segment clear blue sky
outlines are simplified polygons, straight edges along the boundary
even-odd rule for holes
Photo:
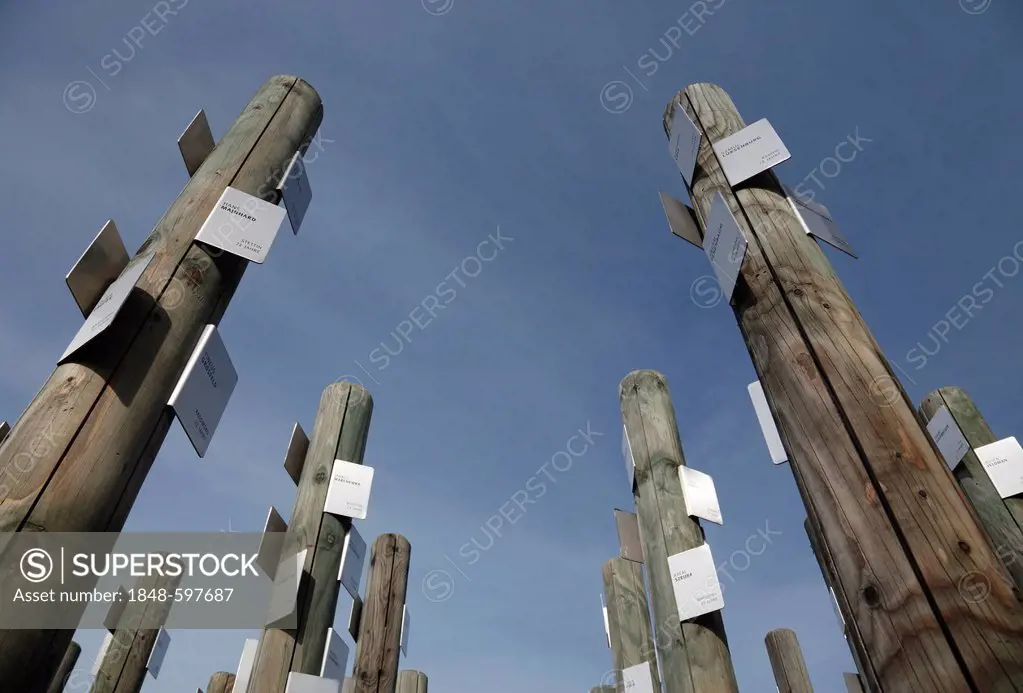
[[[425,671],[437,693],[545,691],[588,691],[611,666],[600,615],[601,565],[618,551],[611,508],[632,505],[620,450],[619,381],[635,368],[659,369],[671,385],[688,464],[715,476],[726,525],[707,527],[714,555],[722,562],[767,524],[782,535],[725,581],[724,617],[741,688],[757,693],[774,687],[762,637],[773,627],[797,631],[817,690],[835,692],[852,664],[802,528],[804,513],[789,469],[772,466],[745,389],[755,376],[730,309],[696,305],[689,295],[693,282],[710,273],[705,256],[668,232],[656,191],[685,196],[661,128],[661,112],[674,91],[696,81],[716,82],[729,92],[747,121],[768,117],[793,153],[776,171],[790,186],[799,184],[856,131],[869,142],[817,191],[862,259],[826,251],[883,348],[913,379],[903,381],[915,402],[938,385],[966,387],[1002,437],[1021,432],[1023,397],[1018,372],[1023,275],[988,274],[1022,237],[1009,204],[1018,193],[1022,9],[1007,0],[955,0],[757,3],[745,0],[709,0],[701,23],[684,3],[539,2],[228,3],[170,0],[178,14],[145,18],[153,30],[131,54],[123,40],[154,7],[149,2],[5,3],[0,8],[0,146],[7,161],[0,173],[8,219],[0,265],[0,418],[16,420],[82,322],[62,277],[106,219],[113,217],[131,250],[142,242],[187,180],[174,139],[202,106],[218,139],[266,78],[284,72],[308,79],[324,99],[323,149],[309,168],[314,200],[297,238],[284,226],[266,264],[250,268],[220,327],[241,380],[206,458],[200,462],[176,424],[128,520],[127,530],[259,530],[269,503],[289,515],[295,490],[280,464],[293,420],[310,429],[321,390],[344,374],[363,378],[377,402],[365,461],[377,470],[370,516],[360,527],[368,542],[383,532],[402,532],[413,544],[409,599],[413,625],[406,667]],[[246,632],[175,631],[161,679],[146,683],[146,693],[191,693],[216,670],[234,671]],[[488,546],[481,528],[586,422],[600,435],[520,518],[472,566],[458,552],[473,537]],[[369,358],[411,312],[445,280],[457,295],[383,367]],[[920,342],[934,352],[933,326],[982,280],[994,296],[921,365],[906,354]],[[445,278],[497,228],[512,241],[463,287]],[[68,83],[91,81],[97,97],[89,112],[72,113],[61,98]],[[448,600],[432,602],[420,587],[431,570],[447,570],[455,580]],[[79,632],[87,670],[102,634]],[[342,594],[336,623],[343,629],[349,600]],[[108,57],[116,47],[125,58],[118,70]]]

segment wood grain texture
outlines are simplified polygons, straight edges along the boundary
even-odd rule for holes
[[[881,692],[877,674],[873,669],[867,655],[864,641],[855,621],[851,619],[851,607],[844,592],[834,588],[836,578],[835,574],[834,561],[829,550],[820,538],[820,534],[811,519],[807,518],[803,524],[812,550],[821,570],[825,585],[833,590],[839,610],[842,614],[846,624],[845,636],[855,665],[869,691],[873,693]]]
[[[333,626],[339,591],[342,587],[338,577],[340,569],[344,540],[352,525],[351,519],[323,513],[321,504],[320,521],[310,568],[310,583],[300,610],[300,628],[297,634],[295,656],[290,670],[301,673],[319,675],[327,640],[327,630]],[[334,449],[321,462],[330,469],[336,459],[359,464],[363,462],[373,408],[372,396],[358,384],[344,383],[349,389],[349,397],[342,422],[334,436]],[[305,463],[320,465],[319,458],[307,456]]]
[[[765,638],[765,643],[779,693],[813,693],[810,677],[795,632],[789,629],[776,629],[769,632]]]
[[[0,452],[0,531],[119,532],[172,420],[166,401],[205,324],[217,323],[239,283],[247,261],[192,243],[198,230],[228,185],[256,195],[275,197],[274,188],[295,151],[308,146],[323,116],[320,98],[308,84],[294,77],[278,76],[266,82],[160,220],[139,251],[157,252],[112,326],[64,364],[58,366],[12,429]],[[21,630],[0,633],[0,678],[22,693],[43,693],[71,637],[69,632]]]
[[[957,387],[946,387],[930,392],[920,405],[919,412],[925,426],[942,406],[946,406],[971,447],[952,473],[978,517],[997,554],[1012,578],[1017,589],[1023,587],[1023,498],[1015,497],[1002,499],[974,450],[998,440],[975,404],[965,391]]]
[[[147,627],[155,623],[165,623],[174,601],[147,600],[141,601],[130,601],[126,604],[117,628],[113,635],[113,641],[105,654],[98,674],[90,689],[90,693],[139,693],[147,674],[146,664],[154,646],[159,630]],[[147,576],[139,579],[134,588],[139,591],[166,589],[171,595],[181,582],[181,576]]]
[[[720,610],[680,624],[667,557],[705,544],[699,522],[687,515],[679,471],[685,462],[673,407],[666,381],[661,374],[648,370],[631,372],[620,384],[621,411],[636,465],[636,486],[634,494],[647,573],[649,579],[656,651],[660,661],[665,693],[736,693],[737,687]]]
[[[207,685],[205,693],[233,693],[235,678],[235,674],[227,672],[216,672],[211,676]]]
[[[424,673],[413,670],[404,670],[399,672],[397,683],[397,693],[428,693],[428,678]]]
[[[371,551],[368,583],[357,644],[353,677],[355,681],[353,693],[395,693],[400,655],[401,624],[406,595],[411,547],[406,537],[394,534],[383,534],[374,541]]]
[[[648,600],[643,578],[643,567],[641,563],[618,557],[608,561],[603,565],[602,574],[608,618],[613,669],[617,672],[645,662],[649,664],[654,691],[660,690],[660,685],[648,606]],[[617,693],[624,693],[621,677],[616,676]]]
[[[320,541],[321,527],[326,516],[323,512],[335,459],[341,452],[358,451],[359,462],[364,448],[373,401],[360,386],[338,381],[326,387],[322,393],[308,449],[303,464],[295,501],[282,547],[281,557],[293,556],[304,549],[309,550],[298,598],[298,629],[264,629],[257,651],[248,693],[278,693],[284,690],[290,671],[318,675],[326,637],[326,628],[332,624],[339,586],[337,578],[344,535],[335,530],[333,542]],[[306,659],[316,658],[315,671],[301,671],[295,666],[301,661],[298,655],[299,637],[304,638]],[[310,623],[322,623],[323,633],[313,634]],[[322,550],[319,575],[312,575],[317,563],[316,556]],[[325,575],[324,568],[333,565],[333,574]],[[339,443],[346,443],[351,448],[339,450]],[[314,654],[317,640],[320,653]]]
[[[907,397],[872,335],[816,242],[804,232],[770,170],[751,179],[732,193],[710,144],[745,127],[728,95],[716,85],[696,84],[677,95],[664,111],[666,132],[677,101],[704,132],[691,194],[701,227],[705,226],[714,194],[720,191],[750,244],[735,297],[736,316],[793,466],[815,507],[823,533],[835,559],[838,585],[847,595],[870,658],[885,691],[1014,691],[1023,689],[1023,608],[1001,577],[1007,575],[974,516],[920,424]],[[958,585],[972,577],[992,583],[991,594],[983,601],[966,600]]]
[[[47,693],[62,693],[75,666],[81,653],[81,646],[76,642],[72,641],[68,645],[63,658],[48,687]]]

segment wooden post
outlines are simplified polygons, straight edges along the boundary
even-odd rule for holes
[[[385,534],[378,537],[372,545],[367,589],[357,643],[353,677],[355,681],[353,693],[395,693],[400,655],[401,624],[405,605],[411,546],[405,537],[395,534]]]
[[[642,564],[619,557],[611,559],[604,564],[602,573],[608,619],[608,624],[614,671],[619,672],[633,666],[648,663],[654,692],[660,690],[655,648],[652,636],[646,589],[644,585]],[[617,676],[617,685],[621,685],[621,677]]]
[[[858,674],[846,672],[843,675],[844,682],[848,693],[865,693],[866,690],[862,683],[862,679]]]
[[[70,642],[58,668],[53,678],[50,683],[47,693],[62,693],[66,686],[69,678],[78,660],[81,653],[81,646],[75,641]]]
[[[996,552],[1012,577],[1017,588],[1023,588],[1023,518],[1023,498],[1017,497],[1002,499],[973,450],[998,440],[975,404],[965,391],[957,387],[946,387],[930,392],[920,405],[920,416],[928,423],[942,406],[946,406],[971,447],[952,473],[975,510],[983,527],[996,548]]]
[[[808,672],[795,632],[789,629],[776,629],[769,632],[765,638],[765,643],[779,693],[814,693]]]
[[[413,670],[405,670],[398,673],[397,693],[427,693],[428,689],[428,678],[424,673]]]
[[[281,554],[282,560],[307,548],[306,574],[301,583],[298,598],[298,629],[265,629],[261,637],[248,690],[236,693],[282,693],[290,671],[318,676],[326,643],[327,630],[333,623],[340,584],[338,578],[345,535],[350,527],[350,518],[341,519],[323,512],[335,459],[342,459],[355,463],[362,463],[373,404],[370,394],[360,386],[345,382],[335,382],[323,391],[301,474],[295,503],[285,536]]]
[[[90,693],[139,693],[147,673],[146,666],[160,630],[147,627],[155,623],[165,623],[173,602],[172,598],[165,601],[154,600],[134,601],[127,602],[110,644],[104,655],[98,674],[90,689]],[[148,591],[165,589],[172,595],[180,583],[182,576],[148,576],[139,579],[136,589]]]
[[[870,667],[870,662],[867,656],[863,637],[860,633],[855,622],[850,620],[851,607],[844,593],[840,590],[834,589],[835,571],[833,558],[821,539],[818,531],[814,529],[814,525],[809,516],[803,523],[812,550],[820,567],[824,581],[835,601],[845,623],[845,630],[844,634],[857,670],[871,693],[879,693],[880,689],[876,675]]]
[[[666,381],[661,374],[648,370],[631,372],[620,384],[621,409],[635,464],[635,499],[645,562],[650,585],[650,599],[653,613],[656,651],[660,661],[665,693],[737,693],[737,686],[720,610],[679,624],[668,557],[704,544],[703,532],[697,520],[688,516],[679,475],[679,467],[685,463],[674,410]],[[663,644],[661,634],[669,635]]]
[[[110,328],[55,370],[18,420],[0,451],[0,531],[119,532],[173,418],[166,403],[206,324],[218,324],[249,262],[228,253],[209,250],[192,241],[227,185],[266,199],[277,199],[275,189],[294,153],[308,146],[322,119],[321,99],[308,83],[293,76],[275,76],[265,83],[167,211],[138,252],[156,250],[156,255]],[[0,681],[20,693],[44,693],[74,631],[13,630],[0,633]]]
[[[216,672],[210,678],[205,693],[232,693],[234,688],[235,674],[227,672]]]
[[[919,690],[946,693],[974,690],[1023,690],[1023,607],[1006,584],[1007,574],[928,436],[877,343],[815,240],[807,235],[771,170],[754,177],[732,191],[711,145],[746,127],[727,93],[713,84],[696,84],[671,99],[663,119],[667,134],[678,102],[703,134],[690,195],[703,236],[714,195],[720,192],[749,244],[734,298],[736,316],[807,505],[815,507],[824,540],[836,561],[836,591],[845,591],[872,665],[886,693]],[[987,580],[993,587],[986,600],[967,599],[958,586],[969,578]]]

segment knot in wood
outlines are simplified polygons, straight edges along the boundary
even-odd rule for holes
[[[799,297],[799,296],[803,296],[804,292],[803,290],[799,288],[795,288],[792,293],[796,296]]]
[[[322,483],[329,478],[329,474],[325,468],[321,467],[317,472],[314,479],[316,483]]]
[[[326,537],[326,542],[327,544],[332,546],[336,541],[336,537],[334,533],[329,531]]]
[[[867,585],[862,591],[864,600],[869,608],[877,608],[880,604],[880,596],[876,587],[872,585]]]
[[[927,492],[923,489],[919,489],[921,490],[918,490],[918,494],[921,498],[926,499],[928,496]]]
[[[971,552],[971,548],[967,542],[961,540],[958,542],[958,546],[964,553],[968,554]]]

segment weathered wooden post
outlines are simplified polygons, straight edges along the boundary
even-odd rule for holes
[[[1023,690],[1023,607],[1006,584],[1007,574],[924,429],[881,350],[817,243],[809,236],[773,173],[767,170],[731,187],[713,145],[746,127],[727,93],[713,84],[696,84],[677,94],[665,109],[664,128],[669,137],[676,108],[683,109],[698,129],[698,156],[689,191],[702,239],[718,193],[748,246],[733,299],[736,316],[808,508],[815,508],[823,538],[836,562],[836,592],[844,591],[852,611],[844,618],[857,624],[883,691],[927,690],[939,693],[979,690]],[[958,587],[972,577],[986,579],[993,587],[985,600],[969,600]],[[719,157],[744,155],[755,140],[731,141]]]
[[[776,629],[769,632],[765,638],[765,643],[779,693],[814,693],[808,672],[795,632],[789,629]]]
[[[0,450],[0,531],[118,532],[173,420],[167,402],[206,324],[218,324],[249,261],[229,253],[215,251],[192,241],[227,186],[267,199],[277,200],[276,188],[295,152],[306,150],[322,119],[321,99],[308,83],[294,76],[275,76],[265,83],[173,203],[138,252],[156,252],[111,327],[56,368],[12,429]],[[20,693],[44,693],[74,631],[11,630],[0,633],[0,681]]]
[[[428,678],[424,673],[413,670],[403,670],[398,673],[397,693],[428,693]]]
[[[216,672],[210,678],[206,688],[205,693],[233,693],[235,678],[235,674],[227,672]]]
[[[97,675],[90,689],[90,693],[138,693],[145,681],[150,657],[160,633],[160,628],[153,629],[151,624],[164,624],[175,600],[153,600],[145,599],[141,601],[128,601],[125,605],[110,645],[105,652]],[[164,590],[173,595],[181,580],[181,576],[154,575],[140,578],[135,591],[141,593]]]
[[[75,641],[70,642],[58,668],[46,693],[62,693],[64,690],[81,653],[81,646]]]
[[[396,689],[401,641],[401,630],[405,606],[411,547],[406,537],[395,534],[385,534],[378,537],[372,545],[367,589],[356,648],[353,693],[395,693]]]
[[[307,575],[300,581],[297,606],[297,629],[268,628],[263,630],[247,691],[235,693],[282,693],[290,672],[319,675],[327,637],[327,629],[332,626],[340,586],[339,577],[344,539],[351,526],[351,520],[323,513],[335,460],[362,463],[373,406],[373,399],[361,386],[337,381],[323,391],[312,434],[301,470],[296,499],[281,551],[281,557],[289,557],[308,549],[305,562]]]
[[[643,578],[643,564],[618,557],[604,563],[602,574],[607,613],[607,621],[614,671],[621,672],[627,668],[645,664],[649,667],[653,691],[660,691],[660,685],[648,607],[648,600]],[[615,685],[623,686],[620,675]]]
[[[720,609],[680,623],[668,557],[705,544],[702,530],[697,520],[688,516],[679,473],[685,462],[673,407],[665,378],[657,372],[646,370],[631,373],[620,383],[620,398],[623,420],[635,466],[635,500],[645,563],[650,586],[650,601],[655,624],[655,643],[666,693],[737,693],[737,686]],[[662,644],[662,633],[668,636]]]
[[[926,424],[945,406],[969,445],[960,463],[956,464],[952,472],[963,492],[974,508],[985,531],[996,547],[996,551],[1018,588],[1023,588],[1023,503],[1023,498],[1017,497],[1002,498],[974,451],[997,440],[981,413],[967,393],[959,387],[946,387],[930,392],[920,405],[919,412]]]

